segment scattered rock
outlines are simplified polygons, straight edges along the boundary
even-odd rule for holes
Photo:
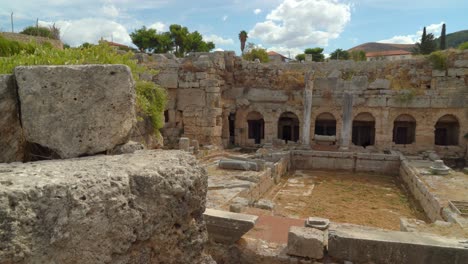
[[[190,139],[185,137],[181,137],[179,140],[179,150],[188,151],[189,151],[190,145]]]
[[[289,230],[288,236],[288,240],[287,253],[289,255],[319,259],[323,258],[324,253],[324,232],[320,230],[311,228],[303,227],[291,226]]]
[[[133,153],[138,150],[142,150],[145,149],[144,145],[140,143],[132,141],[130,141],[126,143],[115,147],[115,148],[111,150],[109,154],[115,155],[124,154],[128,154]]]
[[[264,199],[260,199],[255,203],[254,207],[261,209],[267,210],[271,210],[270,211],[274,209],[275,205],[271,200]]]
[[[325,218],[315,217],[308,217],[305,222],[305,227],[309,227],[314,228],[321,230],[326,230],[328,227],[330,223],[330,220]]]

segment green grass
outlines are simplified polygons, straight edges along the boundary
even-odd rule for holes
[[[463,50],[467,50],[468,48],[468,42],[463,42],[465,43],[461,43],[458,47],[458,49]]]
[[[150,116],[156,132],[164,125],[163,113],[167,99],[166,91],[152,82],[142,81],[139,77],[142,72],[152,72],[145,67],[138,64],[132,52],[118,53],[112,48],[105,44],[95,45],[85,48],[72,48],[61,50],[52,48],[51,45],[39,45],[31,43],[26,44],[8,40],[0,37],[0,51],[4,47],[8,47],[0,59],[0,74],[12,74],[16,66],[43,65],[69,65],[92,64],[120,64],[127,65],[131,70],[134,79],[136,83],[137,105],[144,114]]]

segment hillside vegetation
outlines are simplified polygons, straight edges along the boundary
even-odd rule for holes
[[[99,45],[95,45],[85,48],[73,48],[61,50],[52,48],[51,45],[40,45],[33,43],[24,44],[4,39],[0,35],[0,50],[3,50],[3,55],[0,55],[0,74],[12,74],[16,66],[41,65],[67,65],[90,64],[122,64],[126,65],[131,69],[133,77],[136,83],[137,105],[140,111],[151,117],[152,122],[156,132],[163,126],[163,113],[167,99],[166,91],[151,82],[140,80],[139,75],[150,70],[145,67],[138,64],[132,52],[119,53],[111,47],[104,43]]]

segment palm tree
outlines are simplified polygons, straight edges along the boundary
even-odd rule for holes
[[[242,30],[239,34],[239,39],[241,43],[241,51],[243,55],[243,53],[245,48],[245,44],[247,40],[248,36],[246,31],[244,30]]]

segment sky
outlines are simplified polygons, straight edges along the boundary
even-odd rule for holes
[[[0,0],[0,31],[11,31],[11,13],[13,13],[14,31],[18,32],[29,25],[35,25],[37,19],[40,25],[54,25],[60,28],[62,41],[72,46],[78,46],[84,42],[97,43],[101,38],[128,45],[133,46],[129,34],[143,26],[154,28],[158,31],[167,31],[170,24],[179,24],[185,26],[191,31],[199,31],[206,40],[214,42],[217,50],[231,50],[240,55],[240,43],[238,35],[242,29],[248,32],[248,42],[254,43],[258,46],[292,57],[302,52],[306,48],[321,47],[325,49],[324,53],[329,54],[338,48],[347,49],[368,42],[405,43],[415,43],[420,38],[423,27],[427,27],[427,31],[438,37],[443,23],[446,23],[447,33],[468,29],[467,13],[468,9],[468,0],[357,0],[353,1],[331,0],[199,0],[195,1],[179,0],[14,0]]]

